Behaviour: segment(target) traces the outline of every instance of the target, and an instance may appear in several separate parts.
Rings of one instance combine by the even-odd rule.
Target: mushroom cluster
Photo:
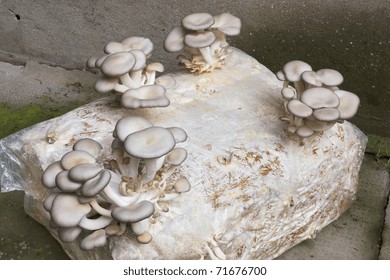
[[[351,92],[339,89],[339,85],[343,82],[343,75],[334,69],[321,69],[315,72],[310,65],[300,60],[294,60],[285,64],[282,70],[276,74],[277,78],[284,82],[281,92],[284,102],[285,109],[289,116],[281,119],[288,122],[287,131],[292,134],[298,136],[302,146],[304,142],[303,139],[311,136],[315,133],[330,129],[337,122],[341,123],[345,120],[352,118],[356,113],[360,104],[360,100],[358,96]]]
[[[86,64],[88,69],[98,69],[103,74],[95,83],[95,90],[104,93],[109,92],[113,90],[123,94],[122,106],[131,109],[150,107],[164,107],[169,105],[169,101],[165,94],[165,88],[161,85],[156,86],[156,72],[164,72],[164,66],[158,62],[147,63],[147,60],[151,55],[153,48],[153,44],[150,39],[142,37],[137,37],[133,36],[126,39],[121,42],[109,42],[104,48],[105,54],[99,57],[92,56],[88,59]],[[144,89],[140,88],[147,87]]]
[[[215,16],[205,13],[195,13],[187,16],[182,19],[181,26],[173,28],[166,37],[164,44],[164,49],[168,52],[179,52],[183,50],[184,54],[178,56],[179,63],[193,72],[209,72],[221,67],[225,58],[232,52],[227,48],[228,44],[226,40],[226,35],[233,36],[240,34],[241,24],[241,20],[231,14],[225,13]]]
[[[73,150],[67,153],[59,160],[49,165],[43,173],[42,178],[43,185],[51,190],[43,205],[50,214],[51,226],[57,229],[59,238],[64,242],[72,242],[82,235],[80,249],[89,250],[105,245],[109,235],[121,235],[130,227],[140,243],[148,243],[153,239],[148,229],[151,222],[155,222],[157,217],[168,210],[167,202],[190,190],[190,184],[185,177],[169,179],[176,169],[187,157],[186,150],[175,145],[186,140],[187,136],[184,130],[176,127],[168,128],[157,127],[141,117],[125,117],[118,122],[114,132],[117,137],[112,144],[112,150],[113,158],[104,159],[100,158],[101,145],[93,139],[85,138],[79,140],[73,145]]]

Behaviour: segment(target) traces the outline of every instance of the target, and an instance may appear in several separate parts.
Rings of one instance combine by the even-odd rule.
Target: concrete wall
[[[155,44],[153,60],[163,62],[169,72],[176,69],[175,55],[163,53],[162,45],[164,38],[172,27],[179,25],[181,18],[188,14],[201,11],[216,14],[223,12],[229,12],[241,18],[243,24],[241,36],[231,38],[231,44],[245,51],[275,72],[288,60],[301,59],[311,64],[314,69],[325,68],[334,68],[343,73],[346,78],[342,88],[356,93],[361,98],[362,104],[357,117],[351,120],[366,132],[390,137],[390,28],[390,0],[384,0],[285,0],[240,0],[208,1],[162,0],[148,1],[114,0],[70,0],[66,1],[52,0],[0,0],[0,60],[18,62],[29,59],[70,68],[83,68],[85,61],[90,55],[99,53],[107,42],[113,40],[118,41],[126,37],[135,35],[149,37]]]

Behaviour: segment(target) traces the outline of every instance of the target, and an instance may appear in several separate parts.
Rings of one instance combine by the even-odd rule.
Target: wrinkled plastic
[[[15,143],[19,133],[16,133],[4,138],[0,139],[0,180],[1,192],[7,192],[17,190],[23,190],[23,187],[26,183],[26,165],[22,158],[22,156],[15,147],[11,148],[11,146]]]

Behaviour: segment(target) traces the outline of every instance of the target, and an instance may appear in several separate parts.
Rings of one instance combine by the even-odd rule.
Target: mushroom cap
[[[70,180],[69,175],[69,171],[67,170],[63,171],[61,171],[56,177],[56,184],[59,189],[64,192],[75,192],[79,189],[81,188],[82,184],[78,182],[73,182],[75,181]]]
[[[168,154],[166,158],[167,162],[173,165],[177,166],[184,162],[187,157],[187,151],[183,148],[175,148]]]
[[[95,66],[96,68],[100,68],[105,59],[109,56],[108,55],[109,54],[104,55],[98,58],[95,62]]]
[[[122,107],[133,109],[150,107],[148,108],[157,107],[167,107],[170,103],[169,99],[165,96],[166,89],[160,85],[155,84],[153,85],[147,85],[140,87],[136,89],[129,89],[122,95],[121,99],[121,103]]]
[[[287,79],[283,71],[281,70],[277,72],[276,75],[277,79],[281,81],[286,81]]]
[[[127,73],[132,69],[136,62],[135,56],[130,52],[126,51],[122,51],[124,52],[119,52],[108,55],[101,65],[100,69],[103,74],[109,77],[118,77],[123,75]]]
[[[186,141],[188,136],[186,132],[182,128],[178,127],[170,127],[168,128],[173,135],[175,139],[176,143],[180,143]]]
[[[161,127],[155,127],[150,127],[140,131],[133,133],[126,137],[124,144],[124,147],[127,153],[131,156],[142,159],[153,159],[161,157],[171,151],[174,147],[176,143],[173,135],[168,129]]]
[[[135,235],[141,235],[147,231],[149,224],[148,220],[145,219],[135,223],[131,223],[131,228]]]
[[[84,250],[91,250],[95,248],[105,246],[107,241],[106,234],[104,229],[101,229],[97,230],[85,237],[80,243],[80,248]]]
[[[312,114],[313,110],[311,108],[300,101],[296,99],[291,99],[287,104],[287,110],[293,115],[297,117],[303,118],[307,118],[308,117]]]
[[[96,161],[95,157],[88,153],[88,152],[79,150],[81,151],[71,151],[67,153],[62,157],[61,161],[61,165],[64,169],[69,170],[75,166],[80,164],[87,163],[95,163]]]
[[[93,156],[96,157],[98,157],[100,152],[103,148],[101,144],[93,139],[89,138],[81,138],[83,139],[79,139],[73,146],[73,150],[79,150],[87,152]]]
[[[146,57],[143,51],[139,50],[133,50],[129,52],[134,55],[136,61],[132,69],[132,71],[136,71],[140,70],[144,68],[146,64]]]
[[[81,194],[85,197],[93,197],[97,195],[110,183],[111,178],[111,174],[107,169],[106,171],[105,169],[100,171],[98,175],[97,175],[93,178],[85,182],[82,186],[81,190]]]
[[[319,121],[313,118],[314,119],[306,119],[305,121],[305,125],[312,129],[314,131],[324,131],[330,129],[336,122],[333,121],[329,122],[323,121]]]
[[[198,33],[194,33],[186,34],[184,37],[184,44],[189,47],[196,48],[204,48],[209,46],[213,43],[215,42],[216,38],[213,32],[209,31],[204,31],[206,32]]]
[[[57,162],[54,162],[47,167],[43,173],[41,179],[43,185],[48,188],[55,188],[56,186],[56,177],[60,172],[64,170],[64,169],[62,166],[60,161],[55,161]]]
[[[61,227],[73,227],[78,225],[81,219],[91,211],[91,206],[88,204],[80,204],[78,200],[78,196],[74,194],[59,193],[53,201],[51,212],[51,218],[55,224]]]
[[[316,109],[330,107],[336,108],[339,104],[339,99],[337,95],[332,91],[328,89],[320,87],[314,87],[316,88],[311,88],[306,90],[301,94],[301,98],[300,98],[302,102],[313,109]]]
[[[286,79],[292,82],[299,81],[301,80],[301,76],[303,72],[312,70],[311,66],[305,62],[298,60],[294,60],[285,64],[283,68],[283,71],[285,75]]]
[[[176,52],[181,51],[184,47],[184,37],[186,33],[185,29],[182,27],[174,27],[169,33],[166,38],[164,42],[164,47],[165,51],[170,52]]]
[[[299,127],[298,128],[295,132],[299,137],[305,138],[309,137],[314,134],[314,131],[312,129],[305,125],[303,125]]]
[[[214,23],[211,27],[219,30],[226,34],[226,35],[233,36],[240,34],[241,25],[241,21],[239,18],[232,15],[228,13],[222,13],[222,14],[215,16],[214,17],[215,22]]]
[[[98,58],[99,57],[93,56],[92,56],[88,58],[86,62],[86,67],[90,69],[96,68],[96,62]]]
[[[76,239],[80,234],[82,230],[80,227],[76,226],[77,227],[62,228],[58,229],[58,235],[61,241],[68,243],[75,241]]]
[[[121,119],[117,122],[115,127],[115,131],[114,131],[117,138],[118,138],[123,142],[124,142],[127,136],[133,133],[144,129],[153,126],[151,122],[144,118],[139,116],[129,116]]]
[[[104,52],[107,54],[111,54],[124,51],[128,51],[128,48],[127,48],[121,43],[113,41],[111,41],[106,44],[104,48]]]
[[[333,92],[338,96],[340,102],[339,106],[336,108],[339,110],[340,114],[340,119],[349,119],[353,117],[357,112],[360,102],[360,100],[358,96],[351,92],[343,90],[337,90]]]
[[[103,76],[101,77],[100,77],[96,80],[94,88],[97,92],[104,93],[110,92],[110,91],[114,89],[116,84],[118,83],[118,79],[117,77],[111,78]]]
[[[179,193],[181,193],[188,192],[191,188],[191,186],[188,180],[184,177],[177,180],[174,185],[174,190]]]
[[[147,244],[151,242],[153,238],[151,234],[147,231],[146,231],[142,234],[137,236],[137,241],[142,244]]]
[[[43,206],[46,211],[50,212],[53,204],[53,202],[56,197],[59,193],[57,192],[51,192],[45,199],[43,203]]]
[[[69,171],[69,177],[72,181],[76,182],[85,183],[84,182],[93,178],[99,174],[99,172],[103,169],[96,163],[83,163],[72,167]]]
[[[301,77],[303,81],[310,85],[312,85],[318,87],[322,86],[321,78],[316,72],[312,71],[306,71],[304,72],[303,72]]]
[[[325,121],[327,122],[332,121],[336,121],[340,116],[339,110],[335,108],[319,108],[321,109],[314,110],[313,114],[314,118],[320,121]]]
[[[117,207],[113,209],[111,214],[113,218],[119,221],[127,223],[135,223],[143,220],[148,218],[154,213],[155,209],[154,205],[153,203],[149,201],[143,200],[143,201],[127,206],[121,207]]]
[[[210,28],[213,24],[214,24],[215,20],[213,16],[207,13],[195,13],[188,15],[182,19],[182,26],[188,30],[202,30]]]
[[[283,88],[281,92],[283,98],[287,100],[288,100],[292,99],[295,95],[295,93],[293,89],[288,87],[284,88]]]
[[[164,67],[163,64],[162,64],[158,62],[154,62],[149,64],[146,66],[146,71],[149,72],[162,72],[164,71]]]
[[[340,85],[343,81],[344,79],[341,73],[333,69],[321,69],[317,71],[322,83],[327,86],[336,86]]]
[[[120,43],[125,46],[130,50],[140,50],[144,53],[146,57],[150,56],[153,50],[153,45],[152,41],[148,38],[136,36],[132,36],[125,39]]]

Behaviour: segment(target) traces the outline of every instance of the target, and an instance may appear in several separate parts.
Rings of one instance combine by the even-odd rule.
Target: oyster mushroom
[[[129,89],[122,95],[121,102],[122,107],[127,108],[133,109],[142,108],[165,107],[169,105],[170,103],[169,99],[166,97],[165,93],[166,91],[164,87],[160,85],[147,85],[141,87],[137,89]]]

